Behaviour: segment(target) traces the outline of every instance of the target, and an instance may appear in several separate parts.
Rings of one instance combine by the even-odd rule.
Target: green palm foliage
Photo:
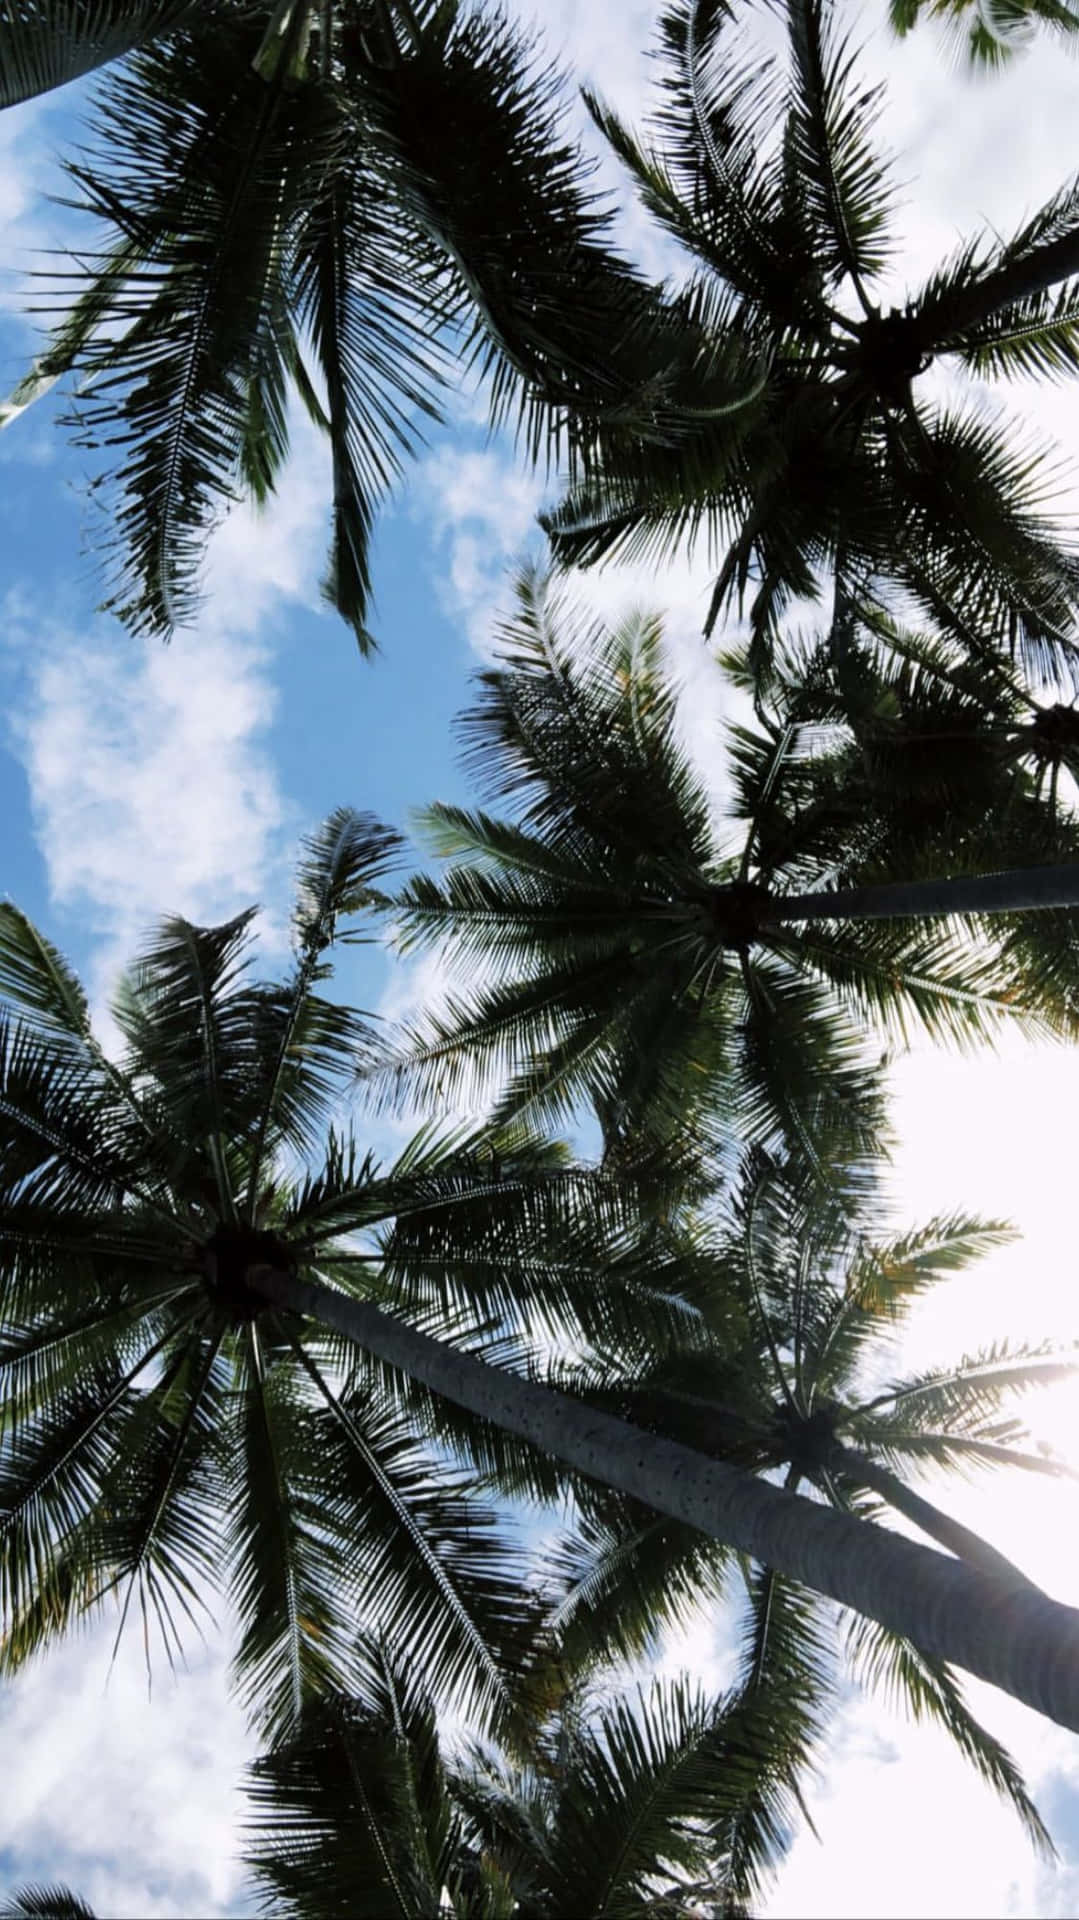
[[[868,1518],[898,1512],[948,1549],[1006,1578],[1024,1578],[994,1550],[919,1495],[908,1483],[925,1470],[1011,1467],[1044,1475],[1066,1471],[1052,1456],[1031,1448],[1025,1429],[1005,1404],[1017,1394],[1071,1377],[1078,1363],[1071,1353],[1003,1343],[913,1375],[890,1375],[887,1354],[912,1301],[1011,1236],[1003,1224],[950,1215],[898,1236],[873,1235],[849,1208],[826,1208],[791,1171],[760,1164],[709,1230],[715,1264],[714,1301],[741,1297],[748,1310],[744,1342],[731,1341],[731,1321],[711,1344],[698,1333],[674,1353],[641,1353],[637,1378],[624,1351],[597,1368],[577,1367],[574,1388],[640,1426]],[[697,1606],[729,1603],[732,1578],[742,1587],[740,1665],[734,1700],[750,1722],[762,1768],[758,1793],[748,1796],[729,1836],[733,1883],[748,1900],[761,1891],[776,1834],[792,1838],[806,1780],[818,1767],[840,1686],[834,1611],[828,1602],[765,1567],[743,1562],[691,1531],[640,1509],[607,1507],[595,1500],[575,1538],[549,1557],[563,1656],[572,1665],[606,1655],[641,1656],[666,1624],[684,1621]],[[952,1669],[873,1621],[847,1615],[846,1653],[856,1675],[919,1718],[938,1722],[984,1779],[1014,1805],[1036,1846],[1048,1846],[1046,1832],[1013,1760],[968,1709]]]
[[[315,1915],[432,1920],[442,1912],[470,1920],[499,1920],[513,1910],[491,1874],[481,1874],[471,1886],[466,1871],[464,1822],[447,1776],[435,1704],[406,1663],[390,1661],[378,1644],[367,1644],[356,1695],[324,1703],[308,1714],[294,1738],[257,1761],[251,1771],[248,1861],[263,1909],[296,1920]]]
[[[440,1746],[434,1705],[408,1668],[372,1651],[364,1694],[313,1713],[298,1739],[255,1763],[252,1780],[254,1846],[248,1856],[266,1911],[303,1920],[325,1915],[399,1915],[405,1920],[450,1913],[462,1920],[561,1920],[571,1914],[583,1920],[667,1920],[722,1911],[724,1864],[715,1851],[714,1833],[735,1806],[747,1772],[740,1728],[726,1717],[725,1701],[708,1701],[684,1681],[654,1684],[635,1696],[566,1697],[537,1727],[531,1757],[524,1765],[489,1746],[465,1743],[456,1753]]]
[[[396,856],[397,838],[368,816],[340,811],[309,841],[300,870],[294,970],[280,983],[253,983],[248,972],[251,914],[211,930],[168,921],[121,984],[112,1006],[123,1049],[114,1060],[94,1038],[83,991],[61,957],[13,906],[0,907],[0,991],[17,1014],[0,1026],[0,1375],[4,1387],[0,1443],[0,1661],[8,1671],[115,1595],[120,1632],[132,1609],[157,1626],[171,1658],[185,1620],[223,1590],[238,1617],[237,1678],[260,1723],[280,1732],[313,1696],[351,1684],[356,1611],[406,1639],[428,1682],[487,1712],[506,1705],[505,1663],[520,1660],[534,1620],[510,1538],[376,1363],[325,1331],[267,1307],[248,1282],[266,1266],[393,1306],[418,1324],[523,1365],[530,1340],[552,1323],[587,1346],[639,1312],[653,1315],[657,1339],[672,1308],[627,1254],[605,1289],[579,1283],[624,1249],[625,1201],[525,1135],[493,1142],[421,1132],[384,1170],[348,1126],[346,1089],[373,1041],[367,1020],[326,996],[331,941]]]
[[[93,1911],[82,1899],[60,1883],[28,1883],[17,1890],[0,1905],[0,1920],[98,1920]]]
[[[246,1861],[259,1907],[283,1920],[439,1920],[568,1920],[699,1920],[730,1911],[716,1835],[733,1811],[748,1776],[742,1726],[722,1699],[708,1700],[685,1680],[655,1683],[635,1694],[569,1693],[535,1727],[529,1758],[515,1758],[488,1743],[447,1738],[433,1697],[413,1666],[367,1638],[356,1662],[357,1692],[310,1705],[293,1735],[258,1759],[249,1771]],[[0,1910],[7,1919],[95,1920],[90,1909],[64,1887],[22,1887]]]
[[[561,130],[560,82],[505,20],[423,0],[238,5],[220,0],[198,9],[75,11],[87,60],[102,57],[123,29],[142,42],[98,87],[87,146],[67,165],[79,208],[96,219],[101,241],[58,277],[65,311],[45,352],[12,398],[11,416],[72,367],[82,376],[74,417],[78,443],[97,451],[109,506],[113,609],[139,628],[165,635],[196,611],[199,561],[210,526],[237,492],[265,502],[287,457],[293,402],[304,406],[330,441],[334,526],[325,591],[368,650],[369,547],[376,507],[442,407],[461,359],[489,378],[497,420],[515,412],[536,453],[559,442],[566,406],[640,420],[687,384],[696,403],[741,406],[720,344],[713,347],[684,302],[659,335],[649,288],[609,250],[609,215],[589,188],[580,156]],[[53,45],[53,8],[21,8],[9,53],[34,73],[38,43]]]
[[[1020,970],[1014,918],[979,922],[977,945],[952,921],[783,921],[783,896],[893,874],[910,844],[886,809],[867,812],[864,779],[850,780],[843,755],[802,753],[788,717],[732,725],[728,821],[720,823],[679,739],[672,677],[664,672],[659,622],[635,615],[611,631],[577,622],[537,578],[526,577],[498,666],[480,675],[480,695],[460,725],[469,769],[505,814],[438,804],[421,816],[427,841],[450,863],[445,879],[415,878],[392,899],[402,946],[438,945],[483,980],[406,1029],[394,1057],[371,1068],[388,1092],[420,1101],[467,1101],[494,1086],[498,1118],[560,1119],[591,1101],[609,1142],[657,1131],[665,1140],[691,1132],[716,1144],[793,1142],[822,1162],[845,1156],[851,1169],[880,1149],[880,1117],[866,1073],[869,1023],[902,1041],[915,1024],[958,1044],[991,1037],[1005,1018],[1023,1017],[1036,1029],[1070,1024],[1068,951],[1034,947]],[[962,868],[971,849],[942,825],[930,849],[946,874]]]
[[[66,84],[193,19],[203,9],[196,0],[2,0],[0,7],[0,109]]]
[[[758,724],[784,743],[785,754],[807,763],[817,786],[829,781],[859,816],[859,832],[867,849],[877,838],[881,873],[902,871],[906,877],[1000,871],[1013,862],[1068,863],[1076,847],[1076,778],[1079,773],[1079,710],[1044,687],[1034,693],[1004,663],[985,657],[973,661],[966,646],[937,631],[912,629],[879,610],[868,609],[859,620],[852,620],[838,657],[829,640],[789,633],[778,639],[768,674],[755,675],[744,647],[725,653],[722,666],[756,702]],[[1039,919],[1033,934],[1043,945],[1054,922]]]
[[[964,59],[973,67],[999,68],[1030,45],[1039,27],[1053,30],[1068,47],[1079,28],[1079,14],[1068,0],[890,0],[889,19],[893,30],[902,37],[911,31],[924,15],[941,23]]]
[[[589,563],[609,554],[655,557],[705,537],[720,561],[706,626],[748,592],[757,654],[765,658],[780,614],[793,598],[818,596],[830,568],[836,572],[837,608],[877,583],[899,583],[924,605],[939,601],[981,623],[1002,650],[1015,638],[1029,660],[1074,666],[1075,555],[1050,517],[1051,463],[968,404],[938,401],[921,378],[934,362],[990,378],[1020,371],[1060,378],[1076,367],[1079,200],[1068,185],[1009,240],[975,237],[900,306],[882,309],[882,278],[892,262],[894,186],[874,138],[880,88],[865,88],[825,0],[784,0],[785,47],[777,48],[769,9],[739,0],[674,0],[661,22],[663,97],[650,147],[641,146],[613,114],[593,104],[598,123],[628,168],[646,207],[687,256],[692,283],[717,326],[769,364],[766,396],[736,437],[710,427],[664,451],[608,435],[585,474],[545,522],[563,559]]]

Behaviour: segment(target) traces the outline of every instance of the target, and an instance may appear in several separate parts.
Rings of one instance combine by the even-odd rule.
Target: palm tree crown
[[[724,1871],[714,1835],[737,1803],[748,1773],[742,1730],[722,1700],[707,1700],[684,1680],[656,1683],[635,1696],[567,1694],[539,1720],[526,1759],[472,1741],[453,1749],[440,1739],[433,1702],[411,1667],[370,1646],[363,1694],[313,1711],[298,1738],[257,1762],[252,1772],[253,1846],[248,1857],[267,1910],[298,1920],[329,1914],[431,1916],[449,1912],[460,1920],[637,1920],[671,1920],[723,1911]]]
[[[421,0],[182,5],[81,10],[43,0],[6,25],[9,94],[55,83],[62,48],[71,73],[129,50],[98,87],[89,147],[67,165],[80,205],[104,230],[100,245],[59,278],[64,317],[7,410],[9,418],[72,367],[83,376],[74,416],[79,442],[104,454],[112,504],[113,608],[140,629],[164,634],[193,615],[205,533],[237,490],[265,502],[288,452],[290,413],[298,400],[328,437],[333,465],[333,533],[326,593],[368,649],[369,543],[376,507],[444,401],[462,360],[490,379],[496,419],[515,412],[534,453],[560,441],[568,414],[638,422],[685,391],[739,409],[721,342],[710,342],[684,302],[662,327],[650,288],[609,247],[610,212],[594,196],[581,155],[561,131],[561,82],[503,18]]]
[[[867,1231],[872,1213],[824,1205],[802,1176],[759,1160],[705,1229],[714,1262],[713,1301],[724,1303],[724,1329],[711,1343],[699,1330],[672,1353],[644,1353],[636,1380],[624,1352],[597,1367],[569,1371],[574,1388],[638,1426],[662,1434],[867,1518],[898,1512],[949,1551],[1019,1583],[1025,1578],[990,1546],[913,1491],[908,1478],[928,1468],[1012,1468],[1042,1474],[1067,1471],[1051,1455],[1031,1449],[1022,1424],[1003,1406],[1010,1396],[1071,1377],[1077,1364],[1073,1353],[1003,1343],[914,1375],[888,1377],[888,1350],[913,1300],[1010,1236],[1004,1224],[950,1215],[896,1236]],[[829,1604],[768,1568],[745,1562],[739,1708],[755,1726],[762,1770],[755,1795],[748,1793],[730,1837],[733,1880],[747,1895],[760,1885],[762,1840],[778,1828],[792,1836],[805,1780],[813,1771],[837,1697],[836,1637]],[[735,1558],[692,1531],[633,1507],[596,1498],[575,1542],[561,1543],[549,1558],[564,1660],[589,1664],[599,1653],[639,1656],[651,1647],[662,1625],[684,1619],[692,1608],[728,1597]],[[967,1708],[952,1669],[873,1621],[848,1615],[847,1650],[858,1675],[902,1701],[912,1717],[937,1720],[985,1780],[1011,1801],[1038,1846],[1048,1838],[1015,1763]],[[745,1304],[744,1341],[732,1340],[731,1297]]]
[[[1076,367],[1079,200],[1068,186],[1010,240],[974,239],[901,306],[881,308],[882,283],[894,249],[889,229],[894,189],[872,138],[878,92],[862,86],[824,0],[786,0],[786,48],[777,50],[770,11],[741,0],[675,0],[660,25],[665,90],[654,150],[640,146],[614,115],[595,105],[597,120],[630,170],[646,206],[687,254],[713,320],[770,369],[759,409],[663,450],[607,437],[588,471],[547,522],[559,554],[585,562],[609,553],[661,554],[704,532],[722,557],[706,625],[753,584],[751,614],[758,654],[766,655],[780,613],[793,596],[817,596],[826,568],[836,568],[837,607],[873,582],[899,583],[921,600],[978,615],[1002,648],[1015,637],[1033,659],[1055,659],[1073,671],[1076,562],[1047,517],[1047,467],[976,411],[933,401],[919,378],[938,357],[980,376],[1032,370],[1055,377]]]
[[[0,1028],[0,1368],[5,1384],[0,1449],[0,1591],[3,1665],[9,1670],[112,1592],[156,1619],[170,1649],[185,1616],[224,1584],[239,1618],[238,1678],[264,1725],[289,1726],[310,1696],[349,1684],[355,1602],[409,1643],[432,1685],[454,1689],[484,1712],[506,1705],[505,1661],[522,1659],[534,1614],[502,1524],[425,1434],[419,1411],[372,1359],[265,1303],[250,1283],[262,1271],[323,1277],[350,1295],[382,1300],[460,1340],[523,1359],[519,1331],[554,1325],[586,1339],[620,1337],[610,1314],[621,1291],[623,1314],[673,1311],[625,1252],[622,1199],[575,1204],[587,1183],[558,1149],[527,1140],[417,1137],[384,1172],[347,1131],[326,1127],[373,1040],[363,1017],[325,997],[329,948],[342,918],[358,909],[397,852],[397,838],[368,817],[341,811],[309,842],[300,875],[294,972],[279,985],[251,984],[245,966],[251,915],[210,930],[171,920],[122,982],[113,1007],[125,1050],[114,1062],[94,1040],[82,991],[61,957],[12,906],[0,907],[0,989],[19,1014]],[[603,1241],[625,1281],[581,1288],[605,1264]]]
[[[1022,958],[1013,924],[984,922],[975,947],[945,921],[813,919],[811,888],[855,886],[915,854],[894,808],[869,810],[858,758],[804,752],[788,714],[732,727],[732,826],[724,832],[680,743],[672,682],[663,672],[659,623],[636,615],[615,630],[583,629],[534,577],[526,577],[500,664],[480,676],[480,698],[462,722],[468,760],[489,795],[511,806],[510,818],[438,804],[422,817],[430,844],[451,863],[445,880],[415,879],[391,901],[405,945],[440,943],[490,979],[405,1031],[395,1060],[372,1067],[387,1088],[424,1100],[461,1097],[480,1070],[501,1085],[498,1115],[565,1116],[584,1098],[594,1104],[609,1143],[657,1127],[666,1139],[692,1132],[715,1141],[793,1141],[820,1158],[830,1128],[853,1170],[881,1139],[866,1055],[867,1017],[902,1038],[912,1017],[939,1036],[964,1041],[992,1033],[1004,1017],[1066,1027],[1071,1019],[1069,947],[1044,966]],[[979,839],[964,822],[965,838],[942,829],[919,853],[946,873],[977,859]]]

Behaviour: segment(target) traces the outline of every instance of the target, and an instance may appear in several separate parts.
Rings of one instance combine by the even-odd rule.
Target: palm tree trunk
[[[995,913],[1079,906],[1079,863],[1067,863],[955,878],[893,883],[772,898],[768,907],[768,919],[771,923],[942,916],[965,913]]]
[[[266,1270],[250,1276],[250,1285],[270,1304],[328,1325],[384,1362],[479,1417],[528,1441],[579,1472],[706,1533],[907,1637],[920,1648],[990,1682],[1073,1730],[1079,1731],[1079,1612],[1013,1580],[996,1577],[881,1528],[790,1493],[609,1416],[571,1397],[507,1373],[421,1333],[369,1304],[282,1272]]]
[[[989,1573],[1018,1582],[1034,1591],[1040,1591],[1021,1570],[977,1534],[956,1521],[909,1488],[895,1475],[864,1453],[836,1441],[830,1452],[827,1464],[829,1469],[877,1493],[890,1505],[950,1552],[967,1563]]]
[[[927,353],[946,351],[948,343],[1019,299],[1046,291],[1079,274],[1079,226],[1036,248],[1023,258],[990,272],[970,286],[943,293],[937,302],[927,301],[915,314],[917,334]]]

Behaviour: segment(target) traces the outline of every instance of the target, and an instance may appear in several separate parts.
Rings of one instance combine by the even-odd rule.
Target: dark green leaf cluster
[[[707,622],[748,597],[756,658],[766,659],[790,602],[825,595],[835,572],[837,602],[899,585],[925,607],[939,604],[1017,647],[1027,663],[1074,673],[1076,562],[1073,540],[1050,511],[1052,473],[1041,450],[1027,448],[973,405],[937,402],[921,378],[937,360],[983,375],[1074,372],[1079,221],[1074,183],[1011,239],[973,241],[900,306],[882,310],[878,288],[893,251],[894,186],[873,134],[880,88],[866,87],[826,0],[789,0],[779,9],[786,43],[778,49],[768,7],[722,0],[676,0],[660,22],[664,91],[651,145],[642,145],[614,115],[593,101],[597,122],[628,169],[643,204],[686,255],[692,296],[717,327],[769,370],[754,406],[657,450],[616,431],[601,435],[585,473],[546,521],[556,552],[568,561],[668,556],[699,538],[721,555]]]
[[[67,164],[79,210],[95,219],[100,240],[60,273],[51,301],[63,311],[46,350],[15,394],[11,417],[66,371],[80,375],[73,418],[79,444],[99,454],[113,568],[111,607],[137,629],[163,635],[193,618],[206,533],[236,496],[262,503],[276,489],[298,401],[330,441],[334,525],[325,593],[368,650],[369,548],[376,508],[444,405],[461,361],[487,377],[496,421],[515,411],[535,457],[598,417],[648,428],[659,405],[742,403],[732,352],[681,306],[662,320],[647,283],[610,248],[611,210],[597,199],[580,153],[562,132],[562,82],[506,20],[448,5],[360,0],[334,5],[217,0],[208,5],[62,6],[29,4],[0,9],[0,99],[20,97],[126,53],[97,88],[87,147]]]

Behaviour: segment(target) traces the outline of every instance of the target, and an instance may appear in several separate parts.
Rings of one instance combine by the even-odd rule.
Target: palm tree
[[[1039,25],[1054,30],[1068,47],[1079,28],[1079,14],[1069,0],[929,0],[890,0],[889,19],[894,32],[901,37],[912,31],[924,13],[943,22],[968,63],[973,67],[999,68],[1029,45]]]
[[[380,1365],[253,1295],[249,1278],[267,1264],[289,1275],[315,1274],[376,1300],[408,1302],[415,1321],[512,1360],[515,1327],[555,1327],[575,1339],[620,1338],[611,1309],[663,1323],[674,1307],[626,1253],[621,1196],[574,1171],[556,1146],[420,1133],[385,1170],[338,1125],[324,1132],[373,1036],[367,1020],[325,996],[331,940],[396,854],[398,839],[369,817],[341,811],[308,843],[300,871],[294,971],[280,983],[254,986],[245,973],[251,914],[209,931],[170,920],[121,984],[113,1007],[125,1051],[114,1061],[93,1036],[83,992],[60,955],[12,905],[0,906],[0,990],[19,1015],[0,1024],[0,1606],[7,1671],[114,1593],[122,1626],[133,1603],[173,1648],[185,1617],[223,1587],[239,1616],[238,1677],[262,1722],[279,1729],[326,1686],[348,1687],[356,1604],[406,1637],[429,1678],[492,1710],[505,1700],[505,1664],[520,1661],[533,1614],[501,1523],[421,1433]]]
[[[329,438],[333,473],[333,535],[326,592],[368,650],[369,544],[376,507],[441,407],[462,359],[489,379],[495,418],[516,412],[534,454],[559,444],[567,416],[646,422],[685,392],[695,407],[742,410],[748,384],[681,301],[661,326],[653,293],[609,248],[609,214],[590,189],[581,157],[561,132],[560,84],[506,20],[424,0],[260,0],[260,4],[90,6],[65,0],[30,0],[6,11],[7,92],[42,87],[118,52],[130,55],[107,75],[95,101],[89,147],[67,165],[79,206],[105,229],[96,249],[61,275],[52,302],[66,309],[44,353],[13,396],[9,419],[68,370],[83,376],[74,416],[79,443],[100,452],[112,506],[113,608],[139,628],[163,634],[192,616],[205,533],[237,489],[262,503],[273,490],[288,449],[290,396],[298,399]]]
[[[641,147],[613,114],[592,103],[598,123],[630,170],[644,204],[692,261],[694,286],[717,324],[770,365],[765,401],[736,439],[710,427],[664,450],[613,433],[601,438],[587,470],[546,522],[560,557],[586,563],[612,553],[654,556],[704,535],[721,559],[705,627],[752,583],[751,619],[758,658],[766,658],[778,617],[791,598],[818,595],[825,569],[836,569],[838,610],[877,582],[898,583],[928,605],[940,600],[983,625],[1002,651],[1015,638],[1030,660],[1074,673],[1075,555],[1050,522],[1045,463],[977,411],[933,402],[918,380],[938,360],[986,377],[1021,371],[1061,376],[1077,365],[1079,194],[1067,186],[1010,240],[974,238],[901,306],[881,310],[881,277],[890,260],[893,188],[872,136],[879,89],[865,89],[822,0],[785,0],[786,53],[754,26],[767,11],[728,0],[673,0],[660,24],[664,87],[654,149]]]
[[[639,1345],[635,1355],[563,1371],[575,1391],[632,1423],[754,1472],[780,1478],[790,1493],[804,1486],[839,1511],[877,1518],[891,1510],[966,1563],[1018,1583],[1025,1579],[998,1551],[915,1491],[906,1477],[926,1468],[1013,1468],[1048,1475],[1069,1471],[1048,1454],[1031,1450],[1020,1422],[1001,1409],[1009,1396],[1068,1378],[1079,1364],[1073,1354],[1003,1343],[913,1376],[886,1377],[888,1348],[913,1300],[1011,1236],[1004,1224],[951,1216],[902,1235],[870,1239],[848,1209],[826,1208],[789,1170],[759,1163],[712,1231],[716,1302],[723,1301],[723,1330],[666,1354]],[[638,1657],[652,1646],[660,1630],[706,1604],[720,1604],[740,1570],[727,1550],[632,1503],[619,1506],[595,1496],[575,1540],[559,1542],[548,1563],[561,1656],[573,1670],[607,1656]],[[793,1806],[817,1762],[838,1695],[834,1612],[815,1595],[756,1562],[741,1562],[744,1596],[741,1669],[735,1699],[757,1727],[772,1768],[757,1795],[748,1793],[731,1836],[732,1874],[747,1898],[760,1888],[760,1841],[778,1822],[766,1818],[771,1797],[781,1792]],[[1048,1845],[1048,1836],[1012,1759],[969,1710],[949,1665],[869,1619],[848,1620],[847,1651],[857,1675],[903,1703],[912,1718],[936,1720],[985,1780],[1013,1804],[1036,1845]],[[749,1318],[741,1345],[731,1341],[731,1295],[745,1301]]]
[[[6,1387],[0,1471],[0,1592],[6,1621],[1,1660],[9,1670],[115,1591],[156,1615],[168,1646],[203,1589],[225,1581],[240,1618],[239,1679],[271,1731],[289,1727],[312,1695],[347,1688],[351,1647],[345,1620],[355,1594],[414,1649],[431,1681],[491,1711],[509,1711],[503,1663],[525,1659],[537,1621],[487,1512],[421,1440],[437,1420],[408,1421],[408,1407],[463,1408],[474,1453],[509,1437],[549,1462],[633,1496],[834,1597],[1069,1724],[1079,1724],[1079,1615],[1016,1582],[981,1572],[640,1430],[528,1378],[543,1323],[573,1347],[615,1349],[651,1314],[657,1337],[689,1307],[651,1257],[658,1222],[645,1218],[642,1261],[623,1258],[637,1204],[625,1180],[597,1180],[531,1139],[495,1132],[460,1146],[418,1137],[384,1176],[348,1135],[331,1132],[319,1165],[303,1169],[328,1110],[368,1043],[363,1017],[318,995],[336,919],[364,901],[395,845],[370,819],[341,813],[313,839],[301,869],[296,970],[283,985],[250,987],[241,966],[249,915],[210,931],[169,921],[113,1002],[126,1052],[114,1063],[93,1038],[83,993],[60,955],[11,907],[1,916],[0,985],[24,1016],[0,1032],[0,1218]]]
[[[610,1142],[657,1129],[663,1138],[717,1134],[727,1143],[796,1141],[814,1157],[856,1163],[879,1153],[880,1123],[865,1077],[865,1021],[881,1021],[902,1040],[913,1018],[938,1037],[964,1042],[989,1037],[1005,1017],[1070,1031],[1074,974],[1070,918],[1044,915],[1044,938],[988,914],[1029,904],[1036,891],[1076,901],[1075,863],[1025,873],[938,880],[986,857],[987,836],[942,823],[917,851],[894,813],[867,811],[865,780],[801,752],[789,715],[733,728],[731,813],[743,840],[721,839],[712,806],[680,743],[672,684],[663,674],[659,622],[634,615],[613,631],[583,627],[529,575],[498,666],[480,675],[480,696],[461,722],[467,762],[489,796],[511,808],[510,818],[439,804],[422,816],[429,843],[452,863],[442,882],[421,876],[389,899],[405,948],[438,944],[486,979],[405,1030],[396,1052],[370,1069],[389,1094],[428,1101],[470,1097],[477,1077],[502,1083],[497,1116],[565,1117],[589,1099]],[[917,852],[933,877],[873,884]],[[979,936],[975,947],[946,922],[916,916],[969,914]],[[1075,855],[1075,831],[1061,821],[1052,847]],[[1000,839],[997,809],[986,820]]]
[[[583,1920],[667,1920],[719,1910],[724,1870],[711,1836],[737,1801],[747,1765],[739,1725],[727,1718],[725,1701],[707,1701],[684,1681],[657,1683],[634,1696],[565,1696],[535,1732],[530,1758],[524,1764],[487,1745],[466,1744],[451,1759],[441,1752],[434,1703],[407,1668],[372,1651],[364,1696],[314,1712],[297,1740],[262,1757],[252,1769],[253,1845],[248,1856],[266,1910],[298,1920],[333,1914],[424,1916],[450,1913],[464,1920],[560,1920],[571,1914]]]
[[[193,19],[202,9],[199,0],[0,0],[0,108],[8,107],[68,83]]]

